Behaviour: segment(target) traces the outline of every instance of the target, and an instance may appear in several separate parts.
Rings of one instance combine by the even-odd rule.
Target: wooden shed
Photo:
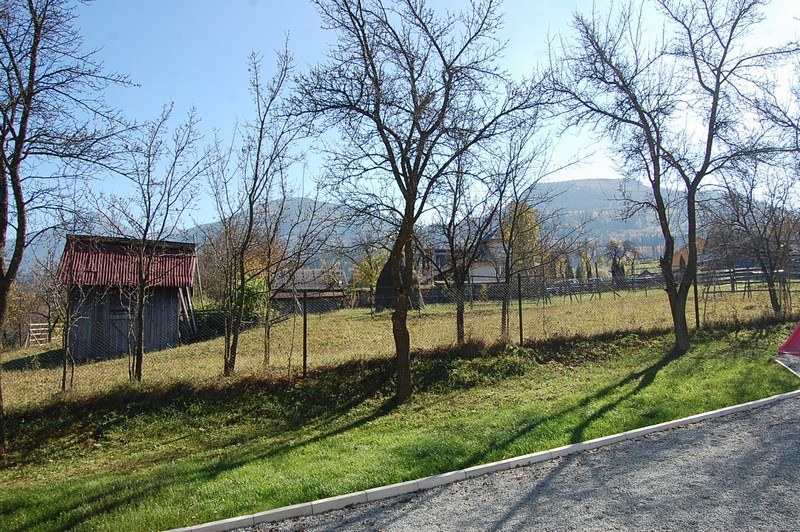
[[[144,315],[145,351],[154,351],[179,345],[182,336],[190,333],[194,326],[192,299],[195,263],[195,245],[191,243],[148,241],[144,243],[133,239],[68,234],[58,271],[59,282],[68,286],[69,298],[69,338],[73,357],[78,360],[97,359],[121,356],[127,353],[135,335],[135,292],[139,275],[139,256],[144,257],[149,280]]]

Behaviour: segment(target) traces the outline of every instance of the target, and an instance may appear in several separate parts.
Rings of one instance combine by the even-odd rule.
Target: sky
[[[77,23],[87,48],[98,48],[97,56],[110,71],[128,75],[137,86],[112,88],[106,95],[108,102],[130,118],[142,121],[156,117],[164,105],[173,101],[177,117],[183,115],[194,106],[202,120],[201,127],[210,142],[215,130],[228,139],[237,119],[245,121],[251,108],[246,61],[251,51],[262,53],[265,75],[269,76],[275,50],[282,48],[287,37],[298,71],[321,60],[336,36],[320,27],[320,17],[310,2],[303,0],[97,0],[79,7]],[[546,59],[546,39],[569,30],[569,23],[574,12],[590,13],[593,5],[602,13],[611,3],[603,0],[506,0],[502,5],[506,21],[499,37],[508,41],[502,66],[517,80],[529,72],[535,64]],[[618,177],[601,143],[587,134],[576,134],[561,139],[556,152],[556,163],[566,160],[578,153],[585,154],[600,149],[583,164],[550,176],[555,180]],[[800,0],[774,0],[768,8],[764,35],[797,38],[800,27]],[[468,0],[434,0],[430,3],[437,9],[459,10]],[[201,205],[200,220],[207,219],[203,212],[209,205]]]
[[[108,97],[132,117],[143,119],[155,116],[165,102],[174,101],[178,109],[196,106],[207,127],[229,127],[236,117],[246,116],[250,103],[247,87],[248,78],[246,60],[251,50],[263,54],[265,67],[272,65],[273,52],[282,47],[286,36],[298,70],[322,60],[335,35],[320,28],[320,16],[310,2],[301,0],[96,0],[80,7],[77,22],[88,48],[100,48],[98,56],[110,70],[128,75],[139,87],[114,89]],[[573,10],[579,5],[590,6],[590,2],[541,2],[521,0],[508,0],[503,4],[506,17],[503,37],[509,40],[505,67],[514,75],[526,74],[535,62],[533,57],[543,57],[547,33],[556,31],[567,24]],[[434,5],[455,10],[467,4],[465,0],[437,0]]]

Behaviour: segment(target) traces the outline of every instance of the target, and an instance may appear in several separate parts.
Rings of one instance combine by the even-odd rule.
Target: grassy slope
[[[553,298],[551,305],[540,306],[528,301],[524,306],[523,330],[526,338],[537,339],[663,328],[668,331],[671,320],[664,291],[647,292],[622,293],[620,298],[605,293],[601,299],[585,295],[570,302],[566,297]],[[351,309],[309,316],[309,363],[312,368],[349,361],[392,356],[394,346],[391,332],[390,313],[386,312],[373,316],[366,309]],[[61,380],[60,353],[55,351],[41,355],[40,350],[30,349],[4,355],[4,397],[8,408],[39,403],[57,392]],[[223,349],[222,338],[189,345],[158,353],[147,353],[144,362],[144,380],[168,386],[177,381],[188,381],[194,384],[217,379],[222,370]],[[409,320],[413,349],[430,349],[453,343],[455,339],[455,308],[451,305],[429,305],[422,313],[413,312]],[[721,293],[700,308],[705,322],[735,323],[763,316],[769,304],[765,294],[757,292],[751,300],[740,294]],[[302,323],[291,319],[276,325],[272,337],[272,371],[279,374],[297,373],[302,363]],[[76,391],[80,394],[108,392],[128,381],[127,360],[117,359],[78,367],[75,374]],[[500,312],[496,302],[480,302],[467,310],[466,329],[468,336],[489,345],[499,339]],[[255,329],[242,334],[236,372],[242,374],[259,374],[263,361],[263,330]],[[518,339],[517,310],[513,307],[510,338]],[[689,304],[690,323],[694,323],[694,308]],[[38,369],[11,370],[38,364]]]
[[[59,401],[18,407],[11,412],[11,445],[19,450],[0,470],[0,529],[148,529],[173,527],[202,522],[415,478],[597,437],[787,391],[797,387],[797,380],[770,360],[776,346],[788,335],[790,325],[733,333],[702,333],[689,354],[675,361],[668,357],[669,337],[628,335],[609,341],[589,341],[463,358],[433,353],[416,358],[413,369],[416,392],[411,402],[396,408],[391,405],[393,363],[389,360],[370,360],[318,371],[307,380],[294,383],[243,378],[235,380],[119,388]]]

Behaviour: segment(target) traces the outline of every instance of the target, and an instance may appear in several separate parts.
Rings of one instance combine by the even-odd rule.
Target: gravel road
[[[384,530],[389,531],[542,530],[800,530],[800,399],[785,399],[760,408],[662,432],[522,468],[504,471],[430,490],[307,517],[260,525],[254,530]]]

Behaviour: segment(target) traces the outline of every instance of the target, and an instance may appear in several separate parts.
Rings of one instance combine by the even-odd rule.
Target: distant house
[[[480,251],[477,258],[471,263],[468,275],[470,282],[475,284],[492,283],[498,283],[503,276],[504,270],[500,259],[503,255],[502,243],[497,233],[485,237],[480,244]],[[421,284],[425,285],[443,281],[444,277],[450,274],[450,252],[442,235],[434,235],[431,239],[439,247],[433,247],[424,253],[420,279]],[[437,237],[440,241],[436,242]]]
[[[69,288],[69,337],[73,357],[80,360],[120,356],[127,353],[134,337],[134,306],[133,293],[139,273],[138,260],[141,242],[129,239],[79,235],[68,235],[58,270],[58,281]],[[177,346],[181,339],[181,330],[186,334],[193,329],[192,291],[195,265],[195,245],[190,243],[147,241],[144,247],[145,259],[150,261],[149,276],[150,289],[144,313],[145,351],[152,351]]]
[[[675,252],[672,259],[672,272],[678,272],[682,270],[688,262],[689,249],[688,245]],[[698,258],[698,267],[701,267],[703,262],[703,255],[706,245],[706,240],[701,238],[696,239]]]

